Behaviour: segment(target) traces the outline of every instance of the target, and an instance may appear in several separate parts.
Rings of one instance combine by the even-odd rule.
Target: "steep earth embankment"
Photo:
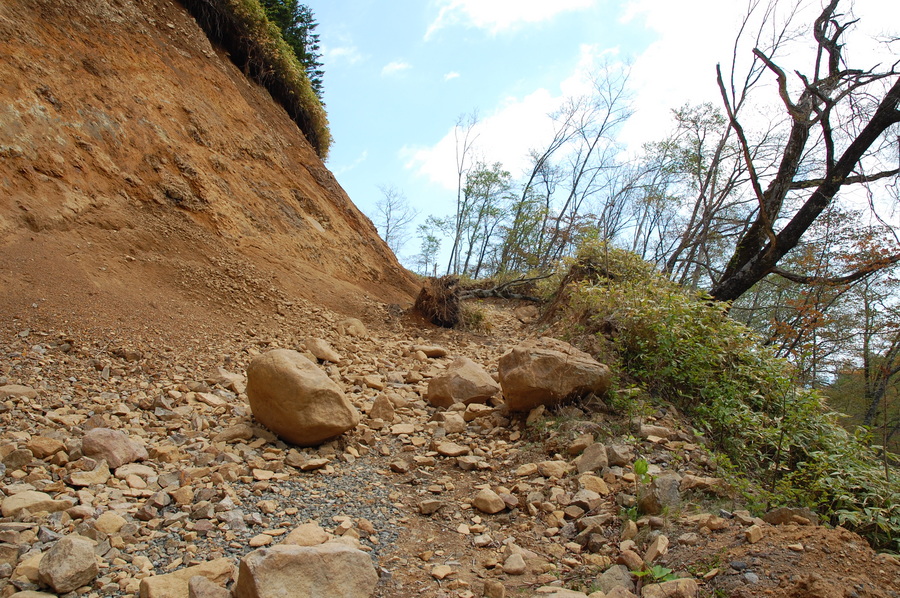
[[[166,0],[9,0],[0,4],[0,287],[0,313],[15,317],[115,327],[157,327],[166,332],[179,330],[180,324],[220,319],[285,317],[296,297],[306,298],[346,313],[357,311],[365,294],[385,303],[408,301],[414,285],[363,214],[355,207],[295,125],[262,87],[248,80],[208,38],[179,3]]]

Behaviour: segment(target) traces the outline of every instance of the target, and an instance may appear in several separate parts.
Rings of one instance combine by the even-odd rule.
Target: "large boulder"
[[[241,560],[238,579],[233,591],[234,598],[267,598],[271,597],[294,598],[313,596],[320,598],[369,598],[374,591],[378,577],[369,555],[345,544],[330,542],[317,546],[302,546],[278,545],[257,550],[248,554]]]
[[[313,363],[294,350],[277,349],[255,357],[247,369],[247,393],[254,417],[285,441],[301,446],[315,446],[335,437],[359,424],[359,413],[346,397],[340,387]]]
[[[611,383],[611,374],[609,368],[593,359],[590,355],[562,341],[544,337],[524,341],[500,358],[499,367],[500,384],[508,407],[511,411],[528,411],[540,405],[557,405],[568,399],[592,393],[600,395],[608,391]]]
[[[488,373],[478,364],[466,357],[460,357],[452,362],[448,367],[446,373],[432,378],[429,383],[427,391],[427,399],[433,406],[446,408],[456,403],[484,403],[500,391],[500,387]]]
[[[67,593],[90,583],[96,578],[99,572],[99,565],[95,556],[94,545],[89,539],[76,536],[65,536],[57,541],[54,545],[43,557],[40,562],[39,569],[40,580],[59,594]]]

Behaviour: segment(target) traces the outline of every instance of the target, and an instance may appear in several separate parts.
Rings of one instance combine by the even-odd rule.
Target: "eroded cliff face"
[[[305,298],[345,312],[355,311],[354,297],[365,294],[385,302],[407,302],[415,286],[379,237],[373,225],[353,204],[289,117],[260,86],[248,80],[209,39],[180,4],[171,0],[4,0],[0,9],[0,282],[6,289],[0,307],[9,313],[38,307],[64,315],[85,302],[85,315],[108,312],[121,319],[171,315],[164,305],[174,302],[215,307],[199,313],[225,312],[236,304],[250,310],[275,310],[296,298]]]

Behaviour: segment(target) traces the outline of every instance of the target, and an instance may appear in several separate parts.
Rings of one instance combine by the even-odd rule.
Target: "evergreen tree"
[[[323,65],[320,60],[321,56],[319,36],[315,31],[318,24],[311,9],[307,6],[299,3],[295,0],[259,0],[268,18],[280,28],[284,39],[294,52],[296,57],[303,66],[312,88],[318,98],[322,101],[323,87]]]

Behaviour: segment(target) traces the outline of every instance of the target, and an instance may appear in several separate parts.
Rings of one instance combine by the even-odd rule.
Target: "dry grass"
[[[255,81],[266,88],[275,100],[282,105],[323,160],[327,157],[332,139],[325,110],[313,90],[303,67],[282,37],[277,26],[268,21],[264,11],[257,0],[181,0],[212,41],[228,51],[233,62]]]

